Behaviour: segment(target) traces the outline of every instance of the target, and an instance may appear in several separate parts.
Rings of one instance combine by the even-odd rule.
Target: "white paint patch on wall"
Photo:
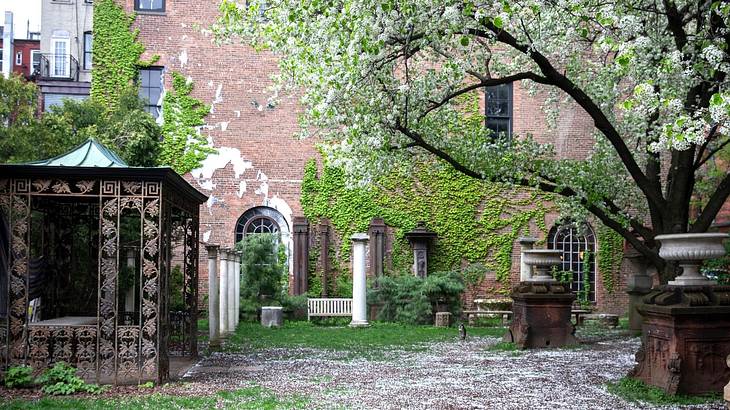
[[[212,208],[216,203],[220,203],[225,202],[221,199],[219,199],[213,195],[210,195],[207,201],[206,202],[206,206],[208,209],[210,215],[212,215]]]
[[[211,191],[215,189],[216,188],[216,184],[214,184],[212,179],[201,179],[197,181],[200,187],[205,190]]]
[[[239,149],[230,147],[218,147],[217,153],[208,155],[206,159],[201,162],[201,167],[191,171],[191,175],[197,179],[203,178],[208,179],[212,178],[216,170],[224,169],[230,162],[233,166],[235,178],[239,179],[244,171],[253,167],[251,162],[243,159]]]
[[[179,56],[179,60],[182,68],[183,68],[187,65],[188,61],[188,54],[186,49],[184,49],[180,52]]]
[[[265,173],[264,174],[260,169],[257,173],[256,180],[261,182],[258,189],[255,190],[255,194],[264,196],[264,205],[267,205],[266,202],[268,198],[269,187],[268,182],[268,178]]]
[[[223,84],[221,83],[219,83],[215,93],[215,98],[213,102],[213,104],[217,104],[223,102],[222,94]]]
[[[204,232],[202,237],[203,241],[203,242],[207,243],[210,239],[212,232],[213,231],[209,230],[205,232]]]
[[[221,129],[222,131],[226,131],[228,127],[229,123],[228,121],[225,121],[220,123]]]
[[[245,193],[247,189],[247,185],[245,179],[244,181],[240,181],[239,185],[239,189],[237,193],[238,198],[242,198],[243,194]]]

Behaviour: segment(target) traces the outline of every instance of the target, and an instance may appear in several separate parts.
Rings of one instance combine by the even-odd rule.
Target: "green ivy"
[[[93,63],[93,73],[90,94],[92,99],[102,104],[111,112],[115,109],[123,92],[134,84],[137,78],[139,67],[148,66],[155,63],[160,56],[155,56],[151,61],[145,62],[139,59],[146,48],[137,40],[139,29],[132,30],[132,25],[135,19],[135,14],[128,14],[113,0],[95,0],[93,10],[93,32],[94,40],[92,49]]]
[[[200,166],[201,161],[205,159],[208,154],[216,152],[213,148],[209,147],[204,137],[199,133],[197,128],[205,124],[205,117],[210,111],[210,106],[195,98],[190,95],[193,89],[193,83],[188,81],[182,74],[172,71],[172,90],[167,91],[163,99],[163,140],[161,146],[160,163],[169,166],[180,174],[184,174]]]
[[[461,268],[462,264],[480,262],[488,269],[495,272],[497,280],[505,287],[509,287],[513,244],[518,237],[529,233],[530,224],[534,223],[541,231],[546,232],[545,215],[553,209],[550,195],[531,190],[475,180],[446,167],[435,168],[424,165],[417,166],[409,172],[394,172],[375,181],[368,187],[353,187],[347,185],[343,170],[326,164],[319,176],[316,163],[312,160],[306,164],[303,177],[301,201],[303,212],[311,222],[325,217],[330,220],[334,230],[340,238],[347,238],[353,233],[367,231],[371,218],[382,217],[387,225],[396,228],[392,256],[393,271],[407,271],[412,263],[412,255],[404,234],[415,227],[417,222],[423,220],[429,228],[439,235],[429,266],[431,271],[446,271]],[[349,254],[350,242],[343,239],[339,251],[339,259],[346,259]]]
[[[598,230],[598,242],[599,246],[598,255],[598,271],[600,272],[603,284],[603,288],[610,294],[615,290],[615,285],[614,278],[620,269],[623,256],[623,250],[624,240],[622,236],[606,226],[601,225]]]

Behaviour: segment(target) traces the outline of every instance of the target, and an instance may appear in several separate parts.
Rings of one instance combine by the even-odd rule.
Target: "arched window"
[[[236,243],[243,240],[244,236],[249,234],[264,233],[280,233],[288,236],[289,231],[287,223],[283,215],[273,208],[265,207],[256,207],[248,210],[240,217],[237,223],[235,233],[235,239]]]
[[[591,227],[587,224],[580,225],[573,223],[553,227],[550,231],[548,237],[548,248],[562,250],[562,271],[572,271],[573,277],[571,288],[573,292],[587,292],[588,301],[595,301],[595,273],[596,269],[595,236]]]

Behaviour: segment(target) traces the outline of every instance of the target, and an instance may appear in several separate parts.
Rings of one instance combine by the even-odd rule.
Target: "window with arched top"
[[[555,226],[551,229],[548,235],[548,248],[562,250],[562,265],[561,270],[573,272],[571,288],[576,293],[587,292],[587,300],[595,301],[596,246],[595,241],[595,235],[591,227],[587,224],[568,223],[563,225]]]
[[[289,232],[287,223],[283,216],[275,209],[267,207],[256,207],[248,210],[238,219],[235,231],[235,243],[241,241],[246,235],[262,233],[280,233],[286,236]]]

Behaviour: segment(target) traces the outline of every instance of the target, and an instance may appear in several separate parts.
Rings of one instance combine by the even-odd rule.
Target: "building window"
[[[31,57],[32,69],[31,74],[38,73],[40,72],[41,56],[41,51],[39,50],[31,50]]]
[[[165,9],[165,0],[135,0],[135,10],[142,11],[152,11],[163,12]]]
[[[158,118],[161,112],[161,99],[163,87],[162,78],[162,67],[151,67],[139,70],[139,82],[140,86],[139,91],[139,98],[145,101],[145,110],[151,114],[154,118]]]
[[[88,31],[84,33],[84,50],[83,63],[84,69],[89,70],[92,68],[92,45],[93,39],[92,32]]]
[[[562,250],[562,261],[561,271],[572,272],[571,290],[583,298],[595,302],[595,290],[596,250],[595,236],[591,227],[587,224],[580,225],[573,223],[553,227],[548,234],[548,248]]]
[[[512,135],[512,83],[486,87],[485,91],[486,101],[485,107],[486,127],[492,131],[494,138],[506,138],[508,141]]]
[[[0,48],[0,71],[4,70],[3,69],[3,50],[4,49]]]
[[[22,51],[16,53],[15,61],[15,65],[21,66],[23,63],[23,55]]]
[[[267,207],[256,207],[248,210],[238,219],[235,230],[235,243],[240,242],[246,235],[264,233],[280,234],[284,237],[288,237],[289,232],[287,223],[282,214],[275,209]]]

